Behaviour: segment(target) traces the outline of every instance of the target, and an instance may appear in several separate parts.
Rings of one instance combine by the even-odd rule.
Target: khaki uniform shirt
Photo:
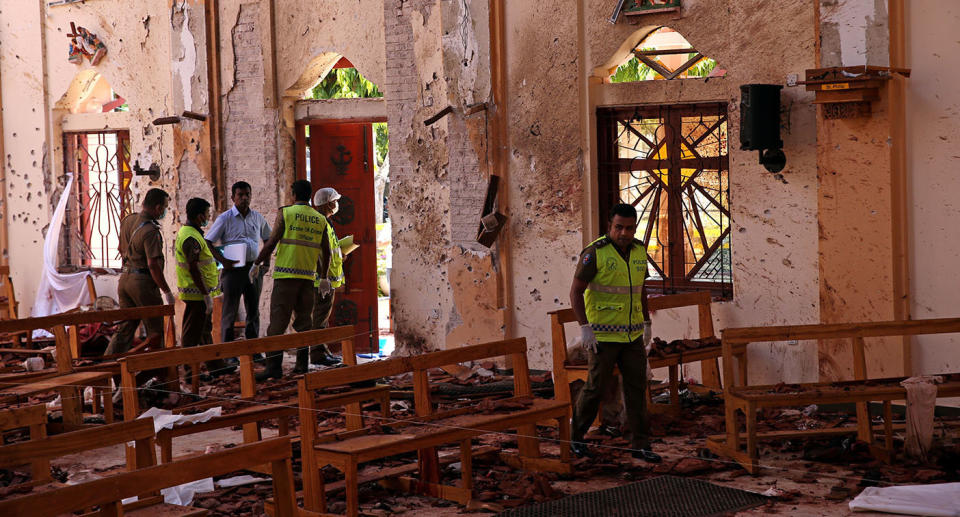
[[[121,223],[119,248],[122,256],[125,268],[132,269],[148,269],[148,259],[153,258],[163,264],[163,242],[159,224],[155,221],[142,213],[137,213],[126,216]]]

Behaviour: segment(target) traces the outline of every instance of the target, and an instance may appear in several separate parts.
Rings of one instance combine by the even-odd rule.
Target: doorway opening
[[[360,246],[344,257],[344,271],[345,285],[337,292],[330,325],[355,325],[359,334],[368,334],[369,340],[358,339],[358,350],[389,356],[394,347],[390,309],[390,292],[389,281],[392,265],[391,227],[387,199],[389,195],[389,135],[385,115],[348,118],[326,117],[321,113],[296,122],[297,178],[310,181],[313,190],[331,186],[340,194],[339,211],[329,219],[339,239],[353,235],[353,242]],[[341,59],[304,94],[304,102],[335,100],[354,103],[383,97],[378,87],[367,79],[345,58]]]

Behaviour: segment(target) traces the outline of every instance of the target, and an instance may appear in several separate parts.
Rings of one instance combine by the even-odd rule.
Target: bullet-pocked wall
[[[579,249],[602,231],[593,222],[597,205],[591,182],[596,173],[595,107],[609,105],[721,101],[729,104],[730,134],[737,134],[740,83],[784,83],[787,73],[801,73],[814,65],[814,11],[808,2],[796,1],[758,9],[727,1],[688,1],[680,14],[623,17],[615,27],[609,24],[610,1],[586,0],[572,4],[506,2],[503,16],[505,27],[506,103],[491,110],[506,109],[508,161],[505,178],[508,243],[488,250],[458,239],[455,225],[467,220],[478,226],[480,202],[463,196],[463,178],[486,178],[493,169],[487,161],[490,131],[469,131],[472,118],[489,122],[490,113],[469,116],[462,90],[452,91],[469,72],[447,42],[453,40],[466,49],[475,37],[481,50],[489,46],[489,2],[387,2],[385,13],[392,172],[395,257],[394,306],[400,346],[438,348],[497,339],[506,334],[527,337],[532,365],[543,368],[550,365],[548,311],[569,306],[569,287]],[[735,299],[714,305],[717,327],[818,321],[815,117],[810,95],[798,88],[784,90],[785,150],[789,163],[781,178],[773,176],[757,163],[756,154],[730,145]],[[596,85],[587,78],[643,25],[669,25],[727,70],[726,78]],[[754,347],[751,373],[758,379],[816,380],[816,347],[779,343]],[[690,332],[696,320],[682,310],[654,315],[657,336]],[[475,102],[490,101],[486,78],[471,76]],[[422,122],[449,104],[454,112],[427,128]],[[474,148],[460,145],[464,128]],[[432,57],[439,48],[445,60]],[[480,175],[470,173],[478,163]]]
[[[63,160],[63,131],[129,130],[132,162],[137,161],[146,169],[153,162],[161,166],[161,180],[153,183],[146,177],[135,177],[132,186],[134,207],[139,205],[141,194],[154,185],[175,192],[171,171],[173,151],[172,129],[152,126],[151,120],[168,114],[169,96],[159,94],[171,90],[171,8],[156,2],[107,0],[90,4],[49,7],[44,3],[11,3],[0,6],[0,76],[2,83],[5,171],[9,241],[8,258],[14,277],[21,316],[29,316],[41,272],[38,262],[52,211],[65,184],[65,170]],[[102,75],[116,93],[126,99],[130,111],[125,113],[71,113],[65,105],[70,99],[71,91],[91,71]],[[96,34],[107,47],[107,55],[95,68],[85,59],[78,65],[67,61],[71,22]],[[97,279],[98,292],[115,296],[116,276],[108,275]],[[172,216],[165,227],[165,237],[173,234]]]
[[[819,318],[817,216],[816,110],[810,103],[812,96],[799,87],[781,90],[781,134],[787,159],[786,168],[778,175],[770,174],[758,162],[757,151],[742,151],[739,146],[740,112],[740,84],[785,84],[788,74],[800,75],[815,64],[815,13],[810,2],[798,0],[769,3],[748,3],[725,0],[685,0],[681,12],[622,17],[614,27],[609,22],[610,1],[587,0],[583,3],[586,74],[605,63],[635,31],[665,26],[677,31],[699,52],[717,62],[716,68],[727,71],[723,77],[609,84],[587,83],[584,97],[588,169],[595,179],[597,137],[595,111],[598,106],[677,104],[695,102],[721,102],[727,104],[733,289],[733,300],[712,303],[715,329],[744,326],[816,323]],[[751,383],[817,381],[816,343],[781,342],[752,344],[748,352]],[[652,314],[654,335],[669,339],[696,337],[697,315],[694,309],[678,309]],[[584,223],[594,234],[583,236],[583,243],[604,231],[593,222],[597,205],[595,190],[587,190]],[[699,365],[687,365],[685,376],[699,379]],[[572,263],[561,275],[572,276]],[[589,175],[583,182],[590,185]]]

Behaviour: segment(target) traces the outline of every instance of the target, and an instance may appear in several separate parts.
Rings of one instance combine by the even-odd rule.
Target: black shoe
[[[265,370],[265,371],[256,374],[254,379],[258,382],[261,382],[271,378],[276,379],[280,379],[282,376],[282,372],[276,371]]]
[[[578,458],[588,457],[592,456],[584,443],[576,442],[572,442],[570,446],[571,453]]]
[[[631,453],[632,457],[642,460],[648,463],[660,463],[662,460],[661,456],[655,453],[649,449],[640,449]]]
[[[311,364],[323,366],[334,366],[340,364],[341,360],[334,356],[325,354],[318,358],[312,359]]]

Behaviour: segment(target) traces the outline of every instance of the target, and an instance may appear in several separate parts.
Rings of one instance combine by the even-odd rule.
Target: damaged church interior
[[[0,15],[0,515],[206,516],[455,516],[957,515],[960,504],[960,290],[954,284],[960,244],[949,224],[958,220],[960,145],[959,1],[941,0],[2,0]]]

